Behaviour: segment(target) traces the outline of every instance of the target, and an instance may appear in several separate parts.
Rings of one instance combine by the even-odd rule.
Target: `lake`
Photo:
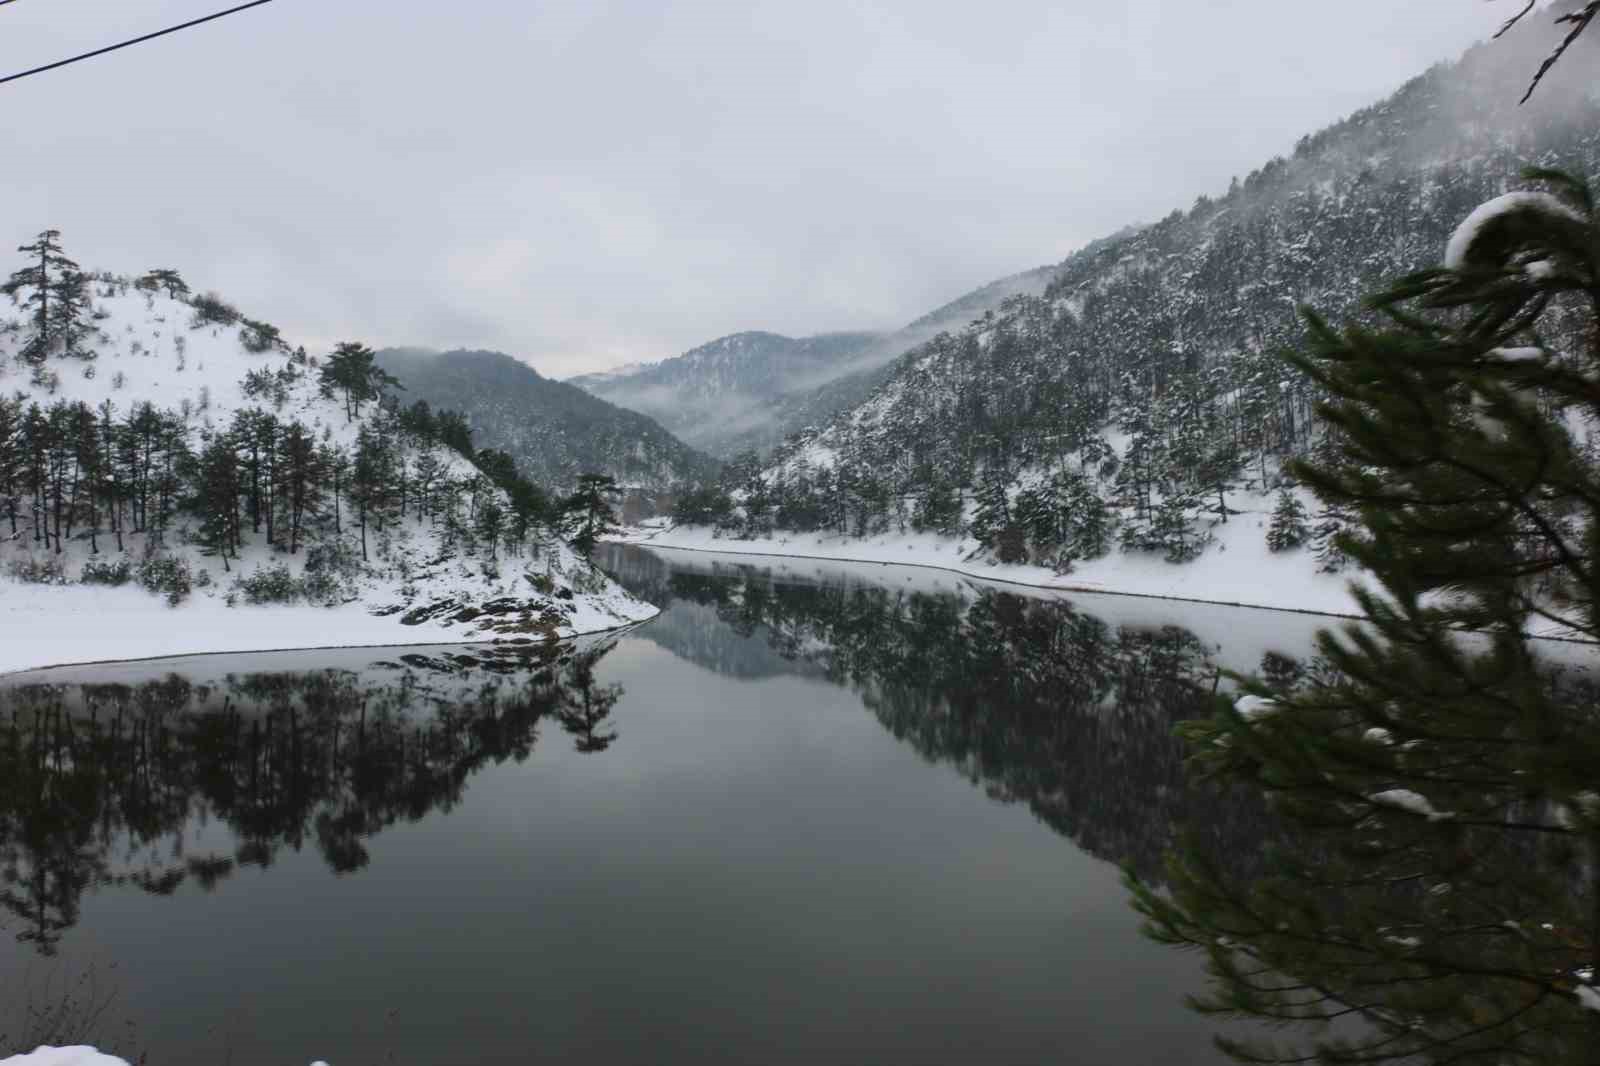
[[[607,1063],[1122,1063],[1223,1061],[1208,1043],[1214,1025],[1181,1005],[1204,986],[1199,959],[1145,942],[1119,879],[1123,865],[1159,882],[1162,856],[1182,828],[1247,867],[1260,850],[1262,812],[1241,796],[1216,796],[1186,782],[1173,724],[1208,712],[1223,669],[1290,668],[1322,620],[1283,613],[1009,589],[930,570],[666,553],[607,546],[599,561],[626,586],[665,608],[660,618],[627,632],[548,649],[433,647],[218,656],[53,670],[6,678],[0,696],[0,1053],[25,1045],[46,1026],[152,1063]]]

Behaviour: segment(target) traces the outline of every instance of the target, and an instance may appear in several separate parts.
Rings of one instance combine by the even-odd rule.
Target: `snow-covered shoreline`
[[[1319,573],[1307,551],[1273,554],[1266,549],[1264,535],[1267,514],[1248,511],[1213,529],[1215,540],[1197,561],[1173,565],[1151,554],[1116,553],[1078,564],[1070,574],[1059,574],[1042,566],[1003,564],[973,554],[980,547],[973,539],[910,533],[855,538],[829,534],[781,532],[771,537],[746,540],[718,536],[713,528],[670,525],[629,529],[611,539],[617,542],[680,550],[756,556],[801,558],[928,567],[991,581],[1059,591],[1129,596],[1347,618],[1363,617],[1350,588],[1351,575]]]
[[[331,608],[306,605],[229,607],[219,601],[199,596],[174,609],[143,589],[28,585],[0,579],[0,675],[58,667],[169,658],[191,655],[413,645],[480,644],[493,639],[463,624],[457,636],[448,619],[413,626],[401,625],[395,616],[372,615],[370,607],[357,604]],[[577,611],[557,630],[561,640],[624,628],[655,617],[659,610],[614,589],[612,593],[576,597]]]

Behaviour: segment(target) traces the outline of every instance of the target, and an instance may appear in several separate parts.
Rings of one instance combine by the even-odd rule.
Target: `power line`
[[[247,3],[128,40],[69,58],[0,78],[0,85],[115,51],[225,17],[232,14],[271,2],[271,0],[252,0]],[[0,5],[16,1],[14,0],[0,0]]]

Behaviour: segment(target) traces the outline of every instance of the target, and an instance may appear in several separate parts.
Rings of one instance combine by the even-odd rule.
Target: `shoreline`
[[[239,655],[287,654],[296,652],[381,650],[391,648],[486,647],[529,648],[557,645],[610,633],[621,633],[654,620],[654,616],[627,622],[612,627],[576,632],[552,641],[472,640],[434,641],[376,644],[365,643],[317,645],[230,650],[226,649],[182,652],[158,655],[65,662],[0,670],[0,681],[11,676],[85,667],[148,663],[168,660]]]
[[[86,667],[227,655],[274,655],[296,651],[333,651],[369,648],[479,647],[534,647],[629,629],[657,617],[662,609],[647,602],[633,619],[593,609],[577,628],[553,640],[519,640],[499,635],[469,635],[443,640],[438,627],[405,627],[359,610],[333,608],[333,618],[328,618],[328,607],[226,607],[204,602],[172,609],[151,596],[148,603],[138,603],[122,620],[129,624],[175,623],[194,634],[194,640],[174,639],[160,632],[121,639],[99,635],[83,649],[83,658],[57,658],[48,651],[30,659],[25,649],[16,655],[0,655],[0,680],[20,674]],[[27,623],[51,616],[50,607],[30,605],[15,611],[11,619],[0,609],[0,643],[18,638]],[[380,623],[342,638],[320,639],[304,632],[304,624],[353,622],[358,614],[362,622]],[[201,632],[221,615],[236,623],[206,641]],[[54,621],[58,627],[74,618],[74,611],[57,611]],[[37,644],[58,647],[68,640],[39,639]],[[188,611],[196,611],[209,618],[181,618]],[[129,653],[117,655],[118,644]],[[250,611],[263,611],[251,619]]]
[[[771,548],[733,547],[725,546],[759,544],[763,542],[718,539],[712,544],[679,544],[658,541],[658,537],[684,527],[670,527],[658,531],[611,539],[607,543],[671,552],[828,562],[864,566],[906,567],[940,572],[971,580],[1055,593],[1111,597],[1269,612],[1347,622],[1365,622],[1366,615],[1351,612],[1224,599],[1213,597],[1071,583],[1071,575],[1055,575],[1056,581],[1029,581],[1024,575],[996,576],[983,571],[994,570],[1024,571],[1029,568],[988,564],[981,568],[950,565],[944,561],[904,560],[875,555],[839,555],[805,550],[805,545],[781,551]],[[1528,639],[1580,646],[1600,646],[1592,640],[1555,633],[1525,632]],[[1340,584],[1347,589],[1351,579],[1343,578]]]
[[[874,565],[928,569],[986,582],[1053,592],[1077,593],[1082,595],[1111,596],[1267,611],[1354,621],[1365,621],[1362,615],[1271,605],[1066,584],[1050,584],[1003,577],[993,577],[976,571],[926,562],[907,562],[885,559],[873,559],[790,552],[760,551],[662,544],[647,538],[640,540],[615,540],[608,543],[656,550],[735,555],[763,558],[801,559],[865,565]]]

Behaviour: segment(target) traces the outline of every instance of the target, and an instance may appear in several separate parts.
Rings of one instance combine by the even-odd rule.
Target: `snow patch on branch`
[[[1425,796],[1412,790],[1398,788],[1383,791],[1369,795],[1367,799],[1378,806],[1401,810],[1424,817],[1431,821],[1447,820],[1455,817],[1454,812],[1443,812],[1436,809]]]
[[[0,1060],[0,1066],[130,1066],[125,1060],[100,1053],[97,1049],[87,1046],[53,1047],[41,1046],[32,1052],[13,1056]]]
[[[1467,265],[1475,245],[1488,227],[1511,215],[1526,212],[1583,224],[1587,221],[1577,210],[1550,193],[1525,190],[1509,193],[1487,201],[1472,211],[1454,232],[1446,246],[1444,264],[1449,270],[1460,270]],[[1549,266],[1541,269],[1554,269]]]
[[[1254,721],[1274,715],[1280,709],[1276,701],[1252,695],[1246,695],[1239,698],[1234,705],[1234,709],[1240,716],[1248,721]]]

